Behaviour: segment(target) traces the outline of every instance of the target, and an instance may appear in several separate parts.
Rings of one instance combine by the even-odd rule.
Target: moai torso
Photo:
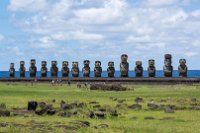
[[[173,66],[171,65],[172,63],[172,56],[170,54],[166,54],[165,57],[165,59],[164,64],[165,64],[163,69],[164,71],[164,76],[167,77],[172,77],[173,71]]]
[[[51,64],[51,68],[50,69],[51,73],[51,77],[57,77],[58,76],[58,72],[57,61],[52,61]]]
[[[156,75],[156,69],[155,64],[155,60],[151,59],[149,61],[148,74],[149,77],[155,77]]]
[[[71,68],[72,77],[79,77],[79,71],[78,62],[72,62],[72,70]]]
[[[179,62],[180,64],[178,68],[180,78],[181,77],[187,77],[187,69],[188,69],[186,64],[186,60],[184,59],[180,59]]]
[[[108,68],[107,69],[108,77],[114,77],[115,71],[114,62],[110,61],[109,63],[108,61]]]
[[[10,64],[9,75],[11,77],[15,77],[15,72],[14,63],[12,63]]]
[[[62,77],[68,77],[69,75],[69,69],[68,64],[70,64],[66,61],[63,61],[62,66],[62,71],[61,69],[62,73]]]
[[[41,77],[47,77],[48,68],[47,67],[47,62],[46,61],[42,61],[41,64]]]
[[[142,62],[140,61],[136,61],[136,65],[135,70],[136,77],[142,77],[143,75],[143,71]]]
[[[102,71],[101,62],[99,61],[95,61],[94,74],[95,77],[101,77]]]
[[[90,66],[89,68],[90,61],[89,60],[86,60],[82,63],[84,63],[84,67],[82,69],[83,77],[90,77]]]
[[[36,64],[36,60],[34,59],[32,59],[30,63],[29,73],[30,71],[30,77],[36,77],[37,67],[34,65]]]
[[[121,77],[128,77],[129,67],[129,63],[127,62],[128,56],[126,54],[122,54],[124,55],[121,55],[121,60],[120,67]]]
[[[20,68],[19,69],[20,77],[25,77],[25,73],[26,69],[25,66],[25,62],[24,61],[20,61]]]

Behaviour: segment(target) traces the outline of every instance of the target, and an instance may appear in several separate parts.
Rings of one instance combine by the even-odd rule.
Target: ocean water
[[[188,77],[200,77],[200,70],[188,70]],[[3,77],[9,77],[9,72],[7,71],[0,71],[0,75],[1,79]],[[164,77],[164,74],[162,70],[157,70],[156,73],[156,77]],[[129,71],[129,77],[135,77],[135,72],[133,71]],[[178,77],[178,70],[174,70],[173,73],[173,77]],[[102,77],[107,77],[107,71],[103,71],[102,73]],[[115,73],[115,77],[120,77],[120,71],[116,71]],[[148,71],[144,71],[143,76],[144,77],[148,77]],[[19,72],[17,71],[16,70],[15,77],[19,77]],[[94,77],[94,72],[92,71],[91,70],[90,77]],[[36,77],[40,77],[40,71],[38,71],[36,75],[38,76]],[[29,73],[27,70],[26,75],[26,77],[29,77]],[[58,77],[61,77],[61,73],[59,70]],[[79,77],[83,77],[82,73],[81,71]],[[50,72],[48,72],[47,76],[50,77]],[[69,77],[72,77],[70,72]]]

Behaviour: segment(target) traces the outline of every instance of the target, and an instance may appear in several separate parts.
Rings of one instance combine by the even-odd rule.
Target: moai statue
[[[166,53],[165,58],[164,64],[165,64],[163,69],[164,71],[164,76],[167,77],[172,77],[173,72],[172,59],[172,55],[171,54],[167,54]]]
[[[180,78],[181,77],[187,77],[187,68],[188,70],[186,63],[186,59],[180,59],[179,62],[180,64],[178,68]]]
[[[155,77],[156,76],[156,72],[155,61],[154,59],[150,59],[148,62],[149,65],[148,70],[148,76],[151,77]]]
[[[136,61],[136,65],[135,70],[136,77],[142,77],[143,76],[143,72],[142,61]]]
[[[79,77],[79,71],[78,62],[74,62],[76,61],[72,62],[72,70],[71,68],[72,77]]]
[[[58,76],[58,72],[57,61],[52,61],[51,64],[51,68],[50,69],[51,73],[51,77],[57,77]]]
[[[36,60],[35,59],[31,59],[30,64],[29,73],[30,71],[30,77],[36,77],[37,67],[35,66],[36,62]]]
[[[82,69],[83,77],[90,77],[90,66],[89,68],[90,61],[88,60],[84,60],[83,65],[84,63],[84,67]]]
[[[41,77],[47,77],[48,68],[47,67],[47,62],[46,61],[42,61],[41,64]]]
[[[94,74],[95,77],[101,77],[102,72],[101,61],[95,61]]]
[[[68,63],[69,65],[68,61],[63,61],[62,64],[62,68],[61,73],[62,71],[62,77],[68,77],[69,75],[69,70]]]
[[[24,61],[20,61],[20,68],[19,69],[20,77],[25,77],[25,73],[26,69],[25,66],[25,62]]]
[[[9,76],[11,77],[15,77],[15,72],[14,63],[10,63]]]
[[[114,77],[115,71],[114,63],[115,62],[111,61],[109,62],[108,63],[108,68],[107,69],[108,77]]]
[[[128,55],[124,54],[122,55],[121,56],[121,60],[120,67],[121,77],[128,77],[129,67],[129,63],[127,62],[128,58]]]

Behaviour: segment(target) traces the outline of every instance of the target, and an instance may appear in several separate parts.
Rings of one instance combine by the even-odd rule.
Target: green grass
[[[95,91],[91,91],[87,89],[78,89],[75,84],[68,86],[65,83],[61,86],[52,86],[46,83],[43,83],[32,86],[27,83],[15,83],[8,85],[5,83],[0,83],[0,103],[6,103],[7,109],[10,110],[13,108],[27,108],[27,103],[29,100],[44,101],[48,103],[52,103],[52,100],[55,99],[54,107],[59,108],[61,100],[72,102],[73,101],[81,101],[85,102],[88,106],[84,108],[86,111],[92,108],[88,104],[91,101],[96,101],[103,105],[109,105],[114,108],[117,103],[109,98],[112,97],[119,99],[126,99],[125,103],[129,105],[135,103],[134,100],[138,96],[143,98],[145,100],[142,104],[143,108],[140,110],[136,110],[125,108],[117,109],[120,115],[115,118],[109,116],[105,119],[94,119],[88,118],[85,114],[69,117],[62,117],[57,114],[52,116],[45,115],[43,116],[38,116],[33,113],[28,115],[4,117],[0,117],[0,123],[7,122],[8,126],[4,127],[0,127],[0,132],[14,132],[12,133],[20,132],[18,133],[27,132],[53,132],[64,133],[68,131],[64,128],[60,127],[59,128],[56,126],[62,125],[66,125],[70,122],[76,120],[85,120],[90,122],[91,126],[88,128],[81,128],[75,132],[86,133],[91,133],[95,132],[100,133],[200,133],[200,111],[196,110],[188,110],[176,111],[172,114],[168,114],[163,111],[153,111],[147,110],[147,101],[153,100],[157,103],[162,104],[172,104],[189,107],[191,103],[191,98],[196,97],[198,100],[197,104],[200,104],[200,86],[190,85],[131,85],[125,84],[132,90],[121,92]],[[107,123],[110,127],[102,129],[96,129],[92,127],[102,123]],[[155,118],[154,120],[146,120],[143,118],[147,116],[151,116]],[[165,117],[171,117],[174,119],[166,120],[159,120]],[[162,99],[168,100],[165,103],[161,102]],[[13,123],[18,125],[13,127]],[[135,117],[138,119],[131,119]]]

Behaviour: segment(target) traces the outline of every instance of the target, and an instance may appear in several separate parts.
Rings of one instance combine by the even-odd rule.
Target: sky
[[[91,61],[90,67],[93,68],[95,60],[102,61],[103,70],[107,69],[108,61],[114,61],[116,69],[119,70],[120,58],[121,54],[127,54],[130,70],[134,70],[135,65],[135,61],[139,60],[143,61],[143,66],[145,70],[148,66],[148,59],[155,59],[157,69],[162,70],[164,62],[164,54],[168,53],[173,55],[173,63],[174,69],[178,68],[180,58],[186,58],[189,70],[200,70],[200,0],[0,0],[0,70],[8,70],[11,62],[15,63],[15,68],[18,69],[20,60],[25,60],[27,69],[29,67],[30,59],[36,59],[38,68],[40,68],[42,59],[48,61],[48,68],[52,60],[57,60],[60,69],[63,60],[69,61],[69,66],[71,69],[71,61],[79,61],[79,67],[82,68],[83,64],[83,60],[88,59]]]

